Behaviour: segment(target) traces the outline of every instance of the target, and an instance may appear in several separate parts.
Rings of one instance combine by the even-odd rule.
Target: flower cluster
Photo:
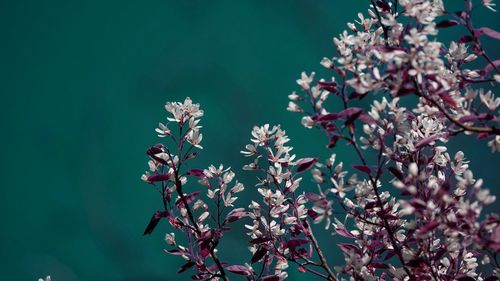
[[[405,281],[428,280],[440,281],[497,280],[500,276],[498,257],[500,250],[500,215],[483,215],[483,207],[495,203],[495,198],[471,170],[464,151],[449,151],[446,144],[459,134],[473,135],[487,144],[493,152],[500,151],[499,100],[487,86],[500,82],[500,60],[491,59],[480,43],[483,36],[500,39],[500,33],[486,27],[475,28],[472,21],[473,1],[466,0],[462,11],[451,13],[445,11],[442,0],[373,1],[367,15],[359,14],[356,22],[347,24],[348,29],[334,39],[339,57],[322,59],[321,64],[333,73],[331,79],[317,79],[315,73],[302,73],[297,82],[301,90],[290,94],[287,110],[301,114],[303,127],[322,129],[328,138],[327,148],[334,149],[344,142],[356,156],[354,166],[348,167],[333,153],[323,161],[320,157],[297,157],[284,130],[279,126],[266,125],[253,127],[250,142],[241,153],[251,161],[242,168],[257,173],[256,189],[261,199],[245,203],[248,207],[236,207],[238,194],[244,190],[243,184],[234,180],[236,174],[220,165],[202,169],[185,169],[185,163],[196,157],[202,137],[198,123],[204,112],[188,98],[182,103],[167,103],[168,121],[175,124],[176,133],[160,122],[158,136],[172,139],[173,148],[159,143],[147,150],[149,170],[141,178],[156,188],[162,197],[163,207],[154,214],[144,233],[149,235],[163,218],[178,232],[166,234],[167,253],[180,256],[185,260],[178,272],[194,269],[193,280],[227,280],[234,274],[253,280],[277,281],[286,279],[291,268],[328,280],[392,280]],[[225,261],[219,257],[218,246],[234,222],[244,220],[251,256],[247,262]],[[338,257],[336,249],[322,247],[314,234],[318,223],[341,242],[336,245],[343,258]],[[468,32],[450,43],[438,41],[439,29],[461,26]],[[184,191],[194,177],[201,189],[190,193]],[[495,7],[493,1],[478,2],[492,11]],[[372,100],[368,108],[364,105],[370,95]],[[483,68],[472,68],[472,61]]]

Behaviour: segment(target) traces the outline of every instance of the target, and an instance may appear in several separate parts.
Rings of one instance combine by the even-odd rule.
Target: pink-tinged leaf
[[[300,266],[296,269],[300,272],[302,272],[302,273],[307,271],[307,270],[304,266]]]
[[[363,110],[364,109],[360,108],[352,107],[353,108],[348,108],[344,110],[337,114],[341,117],[345,117],[346,118],[345,125],[347,126],[351,124],[362,114]]]
[[[167,211],[161,212],[158,211],[154,213],[143,234],[144,235],[148,235],[152,233],[158,224],[161,219],[162,218],[166,217],[169,215]]]
[[[374,48],[377,50],[381,52],[388,53],[388,52],[401,51],[406,51],[406,49],[402,47],[391,46],[385,45],[378,45]]]
[[[292,248],[294,248],[299,247],[308,243],[309,243],[309,240],[305,239],[300,239],[301,238],[297,239],[291,239],[287,241],[287,247]]]
[[[495,68],[496,66],[496,68],[500,67],[500,60],[496,60],[491,63],[493,64],[489,63],[488,63],[486,67],[485,67],[483,71],[484,71],[485,74],[487,74],[494,70]]]
[[[225,268],[226,270],[236,274],[248,276],[248,275],[252,275],[251,274],[250,270],[246,267],[241,265],[233,265]]]
[[[248,216],[248,212],[244,211],[244,209],[242,208],[238,208],[233,210],[226,216],[226,220],[228,223],[232,223],[244,217]]]
[[[439,226],[439,222],[432,220],[419,229],[418,232],[419,235],[423,235],[431,231],[432,231]]]
[[[153,159],[162,164],[165,165],[167,164],[167,161],[157,156],[156,155],[163,152],[163,147],[165,147],[161,144],[158,144],[154,146],[149,148],[146,153]]]
[[[436,134],[428,137],[424,138],[418,142],[417,143],[415,146],[417,149],[427,145],[431,143],[440,138],[440,135]]]
[[[495,39],[500,40],[500,32],[499,32],[487,27],[482,27],[474,30],[474,34],[477,36],[484,35],[486,35],[490,37]]]
[[[439,95],[443,101],[449,105],[450,107],[455,108],[457,107],[457,104],[455,100],[447,93],[441,93]]]
[[[405,96],[415,92],[416,90],[413,83],[411,83],[407,82],[409,83],[404,83],[398,91],[396,95],[398,97]]]
[[[355,238],[357,237],[353,235],[353,234],[349,232],[345,229],[341,228],[337,228],[336,227],[335,232],[338,234],[344,237],[349,238]]]
[[[396,251],[392,250],[389,250],[386,255],[384,259],[385,260],[387,260],[391,258],[396,255]]]
[[[260,244],[268,242],[273,240],[272,238],[266,237],[260,237],[253,239],[249,241],[250,243],[255,244]]]
[[[296,163],[297,166],[298,164],[298,167],[296,171],[297,173],[301,173],[309,169],[317,162],[318,158],[301,158],[303,159],[299,159]]]
[[[371,174],[371,170],[368,166],[364,165],[353,165],[353,168],[366,174],[369,175]]]
[[[490,137],[490,134],[488,133],[479,133],[476,138],[479,140]]]
[[[398,169],[394,167],[389,167],[388,169],[398,180],[402,181],[404,180],[404,176],[402,172]]]
[[[455,20],[443,20],[436,24],[436,27],[441,28],[445,28],[455,26],[459,24],[459,22]]]
[[[474,41],[474,38],[472,36],[468,35],[461,37],[458,41],[458,43],[466,43]]]
[[[381,8],[384,12],[390,12],[391,10],[390,5],[387,3],[383,1],[379,0],[377,0],[376,3],[377,6]]]
[[[455,279],[458,281],[475,281],[477,280],[469,276],[462,276]],[[494,279],[497,280],[499,279]]]
[[[422,210],[427,208],[427,203],[420,199],[411,199],[409,202],[411,206],[418,210]]]
[[[152,175],[148,176],[147,181],[150,182],[155,182],[168,181],[170,179],[170,175],[168,174],[154,174],[156,175]]]
[[[319,81],[317,82],[321,87],[321,88],[331,93],[336,93],[337,91],[337,83],[335,82],[327,82]]]
[[[311,219],[315,220],[318,216],[319,218],[319,214],[313,210],[312,209],[308,209],[307,212],[307,214],[310,218],[311,216]]]
[[[439,261],[443,255],[447,253],[447,250],[444,248],[442,248],[435,252],[435,253],[433,257],[433,258],[435,261]]]
[[[376,124],[376,122],[372,117],[367,114],[362,113],[358,118],[361,122],[371,125]]]
[[[205,177],[203,170],[199,169],[192,169],[188,171],[187,170],[187,175],[198,177]]]
[[[470,122],[478,120],[491,120],[495,117],[492,114],[484,113],[477,115],[471,114],[473,115],[468,115],[464,116],[459,119],[460,122]]]
[[[189,261],[183,265],[178,269],[177,273],[181,273],[194,266],[196,263],[192,261]]]
[[[351,254],[349,253],[354,252],[358,254],[360,253],[359,249],[356,245],[345,243],[339,243],[341,244],[337,244],[342,251],[347,254]]]
[[[421,258],[416,258],[412,260],[411,260],[405,264],[407,265],[407,266],[415,268],[418,268],[425,264],[425,261]]]
[[[280,277],[276,275],[267,275],[269,276],[265,276],[260,279],[263,281],[280,281]]]
[[[201,192],[197,191],[195,192],[194,192],[185,196],[185,198],[188,204],[194,201],[199,194]]]
[[[204,241],[200,246],[201,251],[199,253],[203,259],[209,256],[210,254],[210,241]]]
[[[195,158],[197,156],[198,152],[195,152],[191,153],[185,157],[185,160],[189,160]]]
[[[316,121],[330,121],[339,119],[341,117],[337,114],[333,113],[329,113],[327,114],[314,116],[312,119]]]
[[[340,138],[340,136],[336,135],[334,135],[330,140],[327,146],[327,148],[333,148],[335,147],[337,143]]]
[[[267,249],[263,247],[259,247],[252,257],[251,260],[251,262],[252,264],[257,262],[261,260],[268,252],[268,250]]]
[[[387,264],[374,262],[370,264],[375,268],[380,269],[387,269],[390,267]]]
[[[206,275],[202,273],[200,274],[198,274],[191,276],[192,281],[193,280],[206,280]]]
[[[496,243],[500,243],[500,225],[498,225],[495,229],[491,235],[490,239],[492,239],[490,240]]]
[[[183,251],[181,251],[177,249],[167,250],[169,249],[164,249],[165,252],[172,255],[181,256],[187,254]]]
[[[363,111],[363,109],[362,108],[350,107],[352,108],[348,108],[338,113],[339,117],[349,117],[354,115],[358,115],[362,113]]]

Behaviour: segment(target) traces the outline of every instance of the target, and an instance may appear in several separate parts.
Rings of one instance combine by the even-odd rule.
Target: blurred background
[[[302,128],[299,116],[286,111],[288,93],[297,89],[295,82],[301,71],[321,71],[320,58],[336,56],[331,39],[345,29],[346,22],[354,20],[358,11],[365,12],[369,1],[300,0],[286,1],[72,1],[33,1],[20,0],[0,2],[0,50],[1,136],[0,140],[1,168],[0,210],[2,215],[0,235],[0,271],[4,280],[32,280],[50,273],[55,281],[98,280],[189,280],[189,273],[177,277],[174,273],[183,261],[163,253],[166,223],[161,223],[152,236],[143,237],[142,233],[153,212],[161,206],[159,195],[139,178],[147,168],[146,148],[160,141],[154,132],[157,122],[165,120],[164,102],[182,100],[188,95],[205,109],[203,150],[193,168],[203,168],[212,163],[232,166],[247,188],[242,203],[251,199],[255,175],[240,171],[246,160],[238,152],[247,144],[253,124],[280,124],[288,131],[297,155],[327,157],[333,152],[324,148],[327,141],[320,132]],[[489,153],[485,143],[470,137],[451,143],[451,153],[464,148],[477,176],[485,179],[487,185],[498,195],[499,157]],[[246,237],[236,234],[225,239],[223,250],[227,259],[248,260]],[[480,7],[477,12],[478,24],[500,29],[498,15]],[[351,164],[351,152],[340,145],[335,150],[339,158]],[[499,58],[499,49],[495,42],[487,42],[491,55]],[[334,243],[326,233],[322,237],[327,253]],[[309,280],[296,271],[290,270],[291,280]],[[447,29],[445,36],[454,35],[460,29]],[[331,251],[328,258],[339,260],[338,253]]]

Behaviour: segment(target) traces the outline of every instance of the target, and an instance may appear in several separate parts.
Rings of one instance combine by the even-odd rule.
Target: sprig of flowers
[[[498,214],[482,215],[484,207],[494,203],[496,199],[470,169],[469,162],[462,151],[450,152],[446,143],[461,133],[485,139],[493,152],[500,151],[500,134],[498,112],[500,99],[482,86],[500,82],[499,60],[492,60],[480,43],[482,35],[500,39],[500,33],[486,27],[475,28],[472,22],[473,1],[465,0],[464,10],[454,13],[446,11],[441,0],[373,1],[367,15],[359,14],[355,23],[347,23],[348,30],[333,39],[339,56],[323,59],[320,64],[333,72],[330,79],[318,79],[315,73],[302,73],[297,82],[301,90],[290,94],[287,110],[301,114],[303,127],[322,129],[328,138],[327,148],[334,149],[344,142],[356,155],[355,165],[347,168],[333,152],[329,158],[311,157],[297,158],[286,133],[279,125],[254,126],[249,143],[241,153],[251,161],[242,168],[257,173],[256,190],[262,199],[249,202],[248,208],[235,207],[244,184],[234,180],[236,174],[222,165],[199,169],[186,169],[186,163],[198,155],[202,138],[199,123],[204,112],[188,98],[183,102],[166,103],[169,124],[160,124],[156,131],[160,137],[171,139],[173,146],[158,144],[148,149],[149,169],[141,178],[156,188],[162,197],[163,208],[154,213],[144,233],[149,235],[164,218],[176,232],[166,234],[167,252],[182,257],[185,261],[178,272],[195,269],[194,280],[228,280],[233,273],[249,280],[277,281],[287,279],[290,266],[327,280],[440,280],[444,281],[495,280],[500,277],[498,254],[500,250],[500,218]],[[245,262],[224,261],[218,256],[218,246],[234,222],[245,219],[251,257]],[[335,250],[321,246],[316,238],[314,224],[322,224],[324,229],[343,240]],[[462,26],[469,32],[448,43],[439,42],[439,29]],[[482,69],[471,68],[469,62],[483,60]],[[493,1],[481,1],[485,7],[494,10]],[[191,181],[194,177],[202,190],[194,190]],[[368,109],[360,100],[373,97]],[[342,110],[331,110],[331,103],[339,104]],[[338,250],[343,254],[343,262],[334,253]]]

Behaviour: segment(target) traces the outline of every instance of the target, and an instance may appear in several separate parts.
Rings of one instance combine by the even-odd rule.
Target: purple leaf
[[[410,267],[417,268],[421,267],[421,266],[426,263],[425,262],[422,258],[415,258],[417,259],[410,260],[410,261],[405,264]]]
[[[267,253],[268,251],[267,249],[263,247],[259,247],[252,257],[251,260],[251,262],[252,264],[257,262],[261,260]]]
[[[196,263],[192,261],[189,261],[183,265],[178,269],[177,273],[181,273],[185,271],[195,265]]]
[[[415,146],[417,149],[427,145],[436,140],[439,139],[440,135],[439,134],[435,134],[428,137],[424,138],[418,142]]]
[[[402,47],[391,46],[383,45],[378,45],[374,48],[377,50],[381,52],[385,52],[385,53],[389,52],[400,51],[407,51]]]
[[[356,238],[356,236],[355,236],[346,230],[347,229],[341,228],[337,228],[336,227],[335,232],[338,234],[344,237],[349,238]]]
[[[241,275],[247,275],[245,276],[251,275],[251,273],[247,267],[240,265],[234,265],[224,268],[227,270],[233,273]]]
[[[205,176],[203,170],[199,169],[192,169],[188,171],[187,170],[187,175],[198,177],[203,177]]]
[[[352,108],[348,108],[338,113],[339,117],[348,117],[362,113],[363,110],[361,108],[351,107]]]
[[[475,281],[477,280],[469,276],[461,276],[463,277],[459,277],[455,280],[462,281]]]
[[[155,174],[157,175],[152,175],[148,176],[147,181],[149,182],[153,182],[168,181],[170,179],[170,175],[168,174]]]
[[[466,43],[474,41],[474,38],[471,36],[468,35],[466,36],[461,37],[458,41],[458,43]]]
[[[376,124],[376,122],[372,117],[367,114],[362,113],[358,118],[358,119],[364,123],[371,125]]]
[[[455,108],[457,107],[457,104],[455,100],[447,93],[440,93],[439,95],[443,101],[447,103],[450,107]]]
[[[377,6],[381,8],[384,12],[390,12],[391,10],[391,9],[388,3],[385,2],[380,0],[377,0],[376,3]]]
[[[297,173],[301,173],[309,169],[317,162],[318,158],[301,158],[303,159],[299,159],[296,163],[297,166],[298,164],[298,167],[296,171]]]
[[[345,243],[344,243],[337,244],[343,252],[347,254],[350,254],[350,252],[354,252],[358,254],[360,253],[359,249],[356,245]]]
[[[261,281],[280,281],[280,277],[276,275],[267,275],[269,276],[265,276],[261,278]]]
[[[232,223],[244,217],[248,216],[248,212],[244,211],[244,209],[242,208],[238,208],[233,210],[226,216],[226,220],[228,223]]]
[[[152,233],[161,219],[161,218],[166,217],[169,215],[167,211],[162,212],[156,211],[158,212],[155,212],[147,226],[143,234],[144,235],[148,235]]]
[[[441,28],[445,28],[455,26],[459,24],[459,22],[455,20],[443,20],[436,24],[436,27]]]
[[[149,148],[146,153],[152,158],[157,161],[165,165],[168,164],[166,163],[168,162],[161,158],[156,156],[158,154],[163,152],[163,147],[165,147],[161,144],[158,144],[154,146]]]
[[[382,269],[387,269],[390,267],[387,264],[374,262],[370,264],[375,268]]]
[[[312,119],[316,121],[328,121],[335,120],[339,119],[340,116],[337,114],[333,113],[329,113],[327,114],[314,116]]]
[[[260,244],[268,242],[273,240],[272,238],[266,237],[260,237],[253,239],[249,241],[250,243],[255,244]]]
[[[474,30],[474,35],[478,36],[483,35],[483,34],[495,39],[500,40],[500,32],[499,32],[487,27],[482,27]]]
[[[287,241],[287,247],[292,248],[300,247],[301,246],[310,242],[308,241],[310,240],[304,239],[298,238],[300,239],[291,239]]]
[[[335,147],[337,143],[340,138],[340,136],[336,135],[334,135],[330,140],[327,146],[327,148],[333,148]]]
[[[493,64],[489,63],[483,70],[485,74],[488,74],[489,73],[495,69],[495,67],[500,67],[500,60],[496,60],[491,63]]]
[[[402,181],[404,180],[404,176],[402,172],[398,169],[394,167],[389,167],[388,169],[398,180]]]
[[[481,113],[483,114],[475,115],[473,114],[464,116],[459,119],[460,122],[469,122],[479,120],[491,120],[495,117],[491,114],[485,113]]]
[[[435,229],[435,228],[439,226],[439,222],[432,220],[419,229],[418,232],[419,235],[423,235]]]
[[[365,165],[354,165],[353,168],[366,174],[369,175],[371,174],[371,169]]]
[[[364,109],[353,107],[352,108],[348,108],[338,113],[339,117],[345,117],[346,119],[345,124],[346,126],[351,124],[362,114],[363,110]]]
[[[201,192],[197,191],[195,192],[194,192],[185,196],[185,198],[188,204],[194,201],[199,194]]]
[[[392,250],[391,250],[389,251],[388,251],[384,259],[385,260],[387,260],[391,258],[396,255],[396,251]]]
[[[321,86],[321,88],[331,93],[336,93],[337,91],[337,83],[335,82],[328,82],[318,81],[317,84]]]

